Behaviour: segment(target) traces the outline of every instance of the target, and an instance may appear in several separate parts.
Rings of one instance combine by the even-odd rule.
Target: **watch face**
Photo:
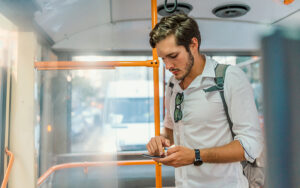
[[[201,160],[196,160],[194,163],[195,166],[199,166],[203,164],[203,161]]]

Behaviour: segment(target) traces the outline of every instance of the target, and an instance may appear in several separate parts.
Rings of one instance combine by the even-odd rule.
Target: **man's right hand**
[[[154,155],[159,156],[157,155],[161,156],[164,155],[164,149],[162,148],[166,147],[170,147],[170,140],[169,140],[162,136],[155,136],[157,137],[152,137],[150,141],[149,141],[147,145],[147,149],[150,155]]]

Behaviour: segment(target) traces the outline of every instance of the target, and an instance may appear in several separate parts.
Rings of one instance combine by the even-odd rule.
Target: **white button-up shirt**
[[[209,92],[205,93],[203,89],[216,85],[214,80],[215,76],[215,69],[217,62],[206,56],[206,63],[202,74],[196,77],[188,87],[184,91],[179,85],[180,81],[175,79],[172,75],[168,84],[166,92],[166,107],[167,111],[164,123],[165,128],[173,129],[173,132],[175,145],[179,145],[194,149],[201,149],[222,146],[229,143],[233,140],[230,129],[223,106],[222,100],[218,91]],[[234,139],[240,141],[245,151],[245,158],[251,162],[260,155],[263,145],[263,138],[261,129],[259,125],[258,115],[254,100],[252,88],[244,73],[238,67],[230,66],[226,72],[224,86],[224,93],[230,117],[233,123],[233,130],[236,135]],[[204,163],[200,166],[189,165],[181,167],[175,169],[175,173],[176,187],[193,188],[248,188],[248,182],[243,173],[242,165],[238,162],[232,163]],[[174,122],[175,99],[177,92],[183,92],[184,98],[181,107],[183,114],[182,121]],[[173,88],[169,87],[170,81],[174,84]]]

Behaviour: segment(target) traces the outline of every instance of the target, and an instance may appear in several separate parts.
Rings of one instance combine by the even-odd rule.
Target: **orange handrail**
[[[65,70],[84,69],[103,69],[119,67],[128,66],[134,66],[134,67],[138,66],[153,67],[158,66],[158,64],[157,60],[148,60],[146,61],[101,61],[93,62],[73,61],[57,61],[39,62],[35,62],[35,68],[38,70]]]
[[[159,99],[159,69],[158,71],[159,66],[159,62],[157,52],[155,48],[153,50],[152,48],[153,59],[157,62],[158,66],[153,67],[153,71],[154,89],[154,111],[155,131],[155,136],[159,136],[160,134],[160,118]],[[151,0],[151,11],[152,25],[152,29],[154,28],[157,23],[157,0]],[[161,166],[158,162],[156,165],[156,187],[162,187],[162,175]]]
[[[1,187],[2,188],[6,188],[7,183],[9,178],[10,172],[12,168],[14,160],[14,156],[12,152],[11,152],[6,148],[5,147],[5,152],[6,152],[9,157],[10,155],[10,160],[5,174]]]
[[[130,160],[128,161],[113,161],[95,162],[86,162],[72,163],[68,163],[56,165],[48,169],[38,180],[38,186],[39,186],[54,172],[61,169],[71,168],[84,167],[84,168],[91,167],[103,166],[116,165],[120,166],[133,165],[152,165],[156,163],[155,161],[151,160]]]

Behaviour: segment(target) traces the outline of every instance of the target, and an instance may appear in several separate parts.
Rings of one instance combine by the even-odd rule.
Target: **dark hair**
[[[198,41],[198,51],[201,43],[201,38],[200,33],[197,22],[193,19],[184,14],[180,13],[182,14],[177,14],[165,17],[163,17],[159,23],[153,28],[149,35],[150,36],[150,40],[149,41],[152,48],[155,48],[156,44],[167,37],[173,34],[174,34],[177,46],[178,45],[182,45],[187,49],[185,50],[189,51],[189,45],[191,42],[192,37],[196,37]]]

